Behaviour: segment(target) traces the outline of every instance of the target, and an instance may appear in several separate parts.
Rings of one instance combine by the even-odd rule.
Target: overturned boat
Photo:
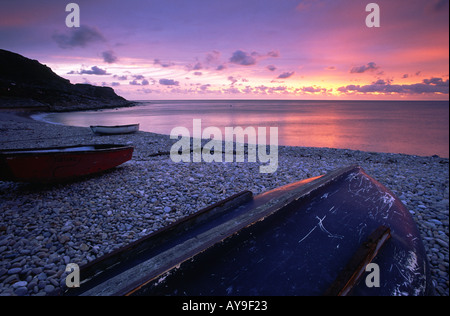
[[[42,183],[63,181],[81,177],[105,171],[111,169],[120,165],[131,159],[134,149],[133,147],[124,145],[83,145],[62,147],[0,150],[0,181],[35,182],[42,182]]]
[[[127,125],[105,126],[90,126],[91,129],[94,134],[107,135],[129,134],[138,132],[140,127],[140,124],[132,124],[131,125]]]
[[[79,288],[67,289],[65,295],[84,295],[115,296],[119,295],[220,296],[280,296],[351,295],[389,296],[394,295],[430,295],[432,291],[427,257],[416,225],[407,209],[388,189],[365,173],[361,167],[353,166],[337,170],[322,176],[293,183],[254,197],[250,191],[243,192],[218,203],[112,253],[81,267],[81,283]]]

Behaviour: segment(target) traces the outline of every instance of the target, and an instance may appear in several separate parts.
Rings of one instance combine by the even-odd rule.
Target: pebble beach
[[[411,213],[420,231],[428,256],[436,296],[449,296],[449,159],[436,156],[426,157],[398,154],[378,153],[329,148],[279,147],[279,168],[274,174],[263,174],[259,172],[259,163],[244,162],[220,163],[174,163],[167,154],[174,142],[169,136],[143,132],[128,135],[108,136],[94,136],[89,128],[63,126],[35,121],[27,117],[8,112],[0,112],[0,149],[60,146],[82,144],[127,144],[135,147],[134,155],[132,160],[108,172],[67,183],[41,185],[0,181],[0,295],[37,296],[58,295],[65,284],[65,268],[68,263],[85,264],[156,231],[178,220],[241,191],[248,190],[256,195],[289,183],[321,175],[339,168],[357,164],[400,198]]]

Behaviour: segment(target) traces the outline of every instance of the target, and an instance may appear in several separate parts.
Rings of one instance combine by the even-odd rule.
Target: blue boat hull
[[[255,197],[212,215],[205,211],[175,225],[165,232],[160,232],[145,241],[150,247],[140,252],[138,261],[112,275],[94,283],[84,295],[252,296],[305,296],[331,294],[382,296],[403,295],[430,295],[432,291],[427,257],[416,224],[406,208],[394,194],[358,167],[342,169],[324,176],[295,183]],[[388,231],[372,258],[364,256],[365,266],[348,264],[355,260],[355,254],[369,246],[368,238],[382,226]],[[356,271],[349,271],[360,276],[350,281],[345,279],[348,269]],[[369,263],[380,269],[364,271]],[[116,293],[107,291],[115,283]],[[140,274],[138,280],[132,281],[136,274]],[[200,220],[208,214],[209,219]],[[181,229],[176,228],[189,224]]]

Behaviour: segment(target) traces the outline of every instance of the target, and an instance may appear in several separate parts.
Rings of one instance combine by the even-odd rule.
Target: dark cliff
[[[64,111],[87,110],[131,106],[133,103],[117,95],[111,87],[99,87],[86,84],[72,84],[67,80],[57,75],[48,67],[35,60],[32,60],[15,53],[0,49],[0,108],[26,108],[39,110],[56,111]]]

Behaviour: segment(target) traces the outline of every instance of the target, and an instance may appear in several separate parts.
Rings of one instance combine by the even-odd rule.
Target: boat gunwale
[[[63,155],[86,154],[105,153],[126,150],[130,150],[135,148],[129,145],[107,144],[91,144],[89,145],[60,146],[56,147],[34,148],[30,148],[10,149],[0,150],[0,157],[9,158],[7,157],[26,156],[35,156],[58,155]],[[67,149],[82,148],[83,147],[91,147],[91,150],[69,151],[64,151],[62,150]]]
[[[111,129],[118,128],[135,127],[139,127],[140,126],[139,122],[138,124],[119,125],[110,126],[100,125],[91,125],[90,128],[107,128]]]

